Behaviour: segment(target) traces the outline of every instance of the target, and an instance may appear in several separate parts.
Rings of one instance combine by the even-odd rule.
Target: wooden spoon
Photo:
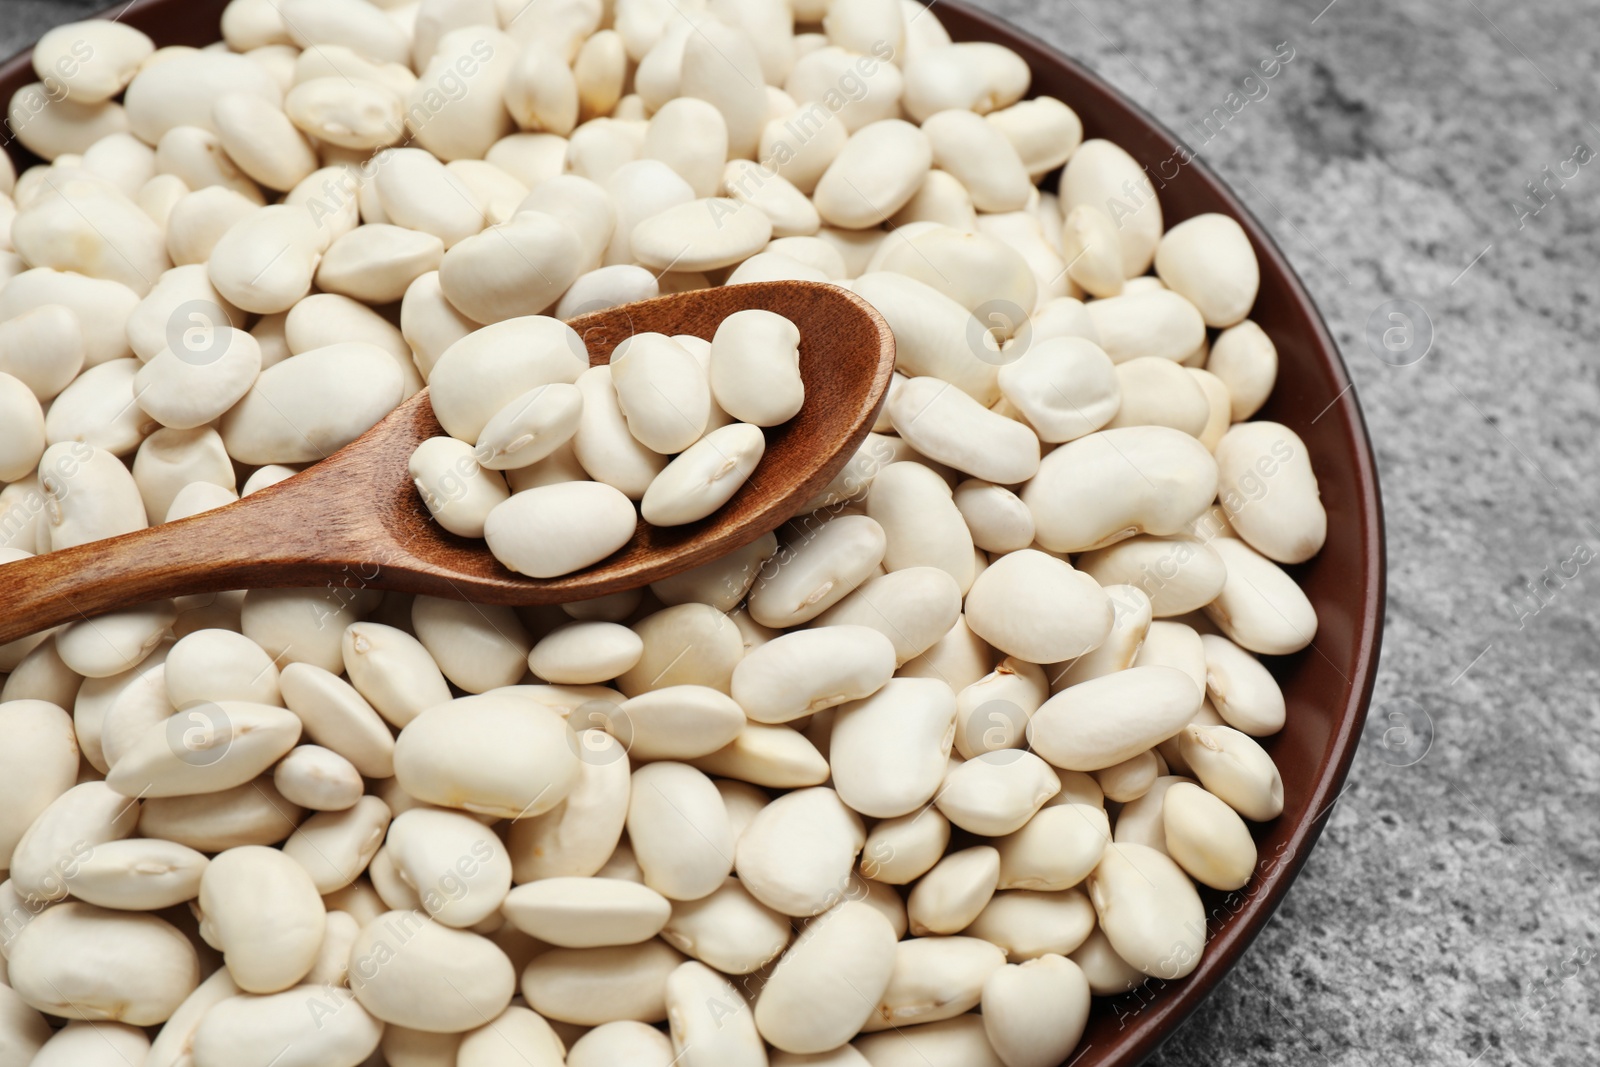
[[[779,281],[698,290],[601,311],[570,322],[587,344],[592,366],[608,362],[614,348],[631,334],[649,332],[711,338],[725,316],[754,307],[786,316],[800,329],[799,366],[806,390],[804,408],[792,421],[766,431],[767,449],[753,475],[728,504],[703,521],[664,529],[641,523],[631,541],[618,552],[584,571],[549,580],[527,578],[502,567],[482,541],[456,537],[433,522],[408,473],[408,460],[420,441],[443,434],[424,388],[352,443],[300,474],[219,510],[0,566],[0,644],[58,625],[157,599],[218,591],[268,587],[326,587],[335,607],[366,586],[493,604],[532,605],[587,599],[633,589],[720,557],[781,525],[837,475],[871,429],[883,402],[896,354],[888,325],[867,303],[844,288],[814,282]]]

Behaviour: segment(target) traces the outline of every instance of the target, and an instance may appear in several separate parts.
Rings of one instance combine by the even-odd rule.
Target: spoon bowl
[[[640,521],[629,544],[590,568],[552,579],[533,579],[507,570],[483,542],[452,535],[434,522],[410,478],[407,461],[421,441],[443,434],[424,388],[356,440],[303,472],[231,505],[149,529],[5,564],[0,573],[0,644],[68,622],[160,598],[238,589],[277,587],[381,588],[492,604],[533,605],[588,599],[633,589],[716,559],[780,526],[837,475],[869,432],[882,405],[894,365],[895,347],[889,327],[871,306],[845,288],[817,282],[777,281],[698,290],[594,312],[569,322],[587,346],[591,365],[607,364],[615,347],[632,334],[651,332],[711,338],[724,318],[743,309],[765,309],[790,319],[800,330],[799,365],[806,392],[803,410],[786,424],[766,429],[766,452],[748,481],[726,505],[704,520],[675,527],[655,527]]]

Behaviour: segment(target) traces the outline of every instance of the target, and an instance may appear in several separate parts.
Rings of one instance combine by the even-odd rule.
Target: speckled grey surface
[[[1174,129],[1204,116],[1282,41],[1296,58],[1203,152],[1275,234],[1314,294],[1343,348],[1378,451],[1389,528],[1389,628],[1370,726],[1346,792],[1286,902],[1239,967],[1155,1060],[1162,1065],[1583,1065],[1600,1060],[1600,728],[1600,606],[1597,602],[1600,364],[1594,339],[1600,332],[1600,158],[1580,167],[1535,215],[1525,187],[1585,148],[1600,149],[1599,111],[1600,30],[1581,4],[1515,5],[1503,0],[1343,0],[1254,5],[1240,0],[983,0],[983,4],[1088,64]],[[1370,314],[1391,299],[1417,301],[1432,321],[1432,345],[1421,360],[1399,368],[1378,360],[1364,340]],[[105,5],[98,0],[0,0],[0,52],[10,53],[47,26]]]

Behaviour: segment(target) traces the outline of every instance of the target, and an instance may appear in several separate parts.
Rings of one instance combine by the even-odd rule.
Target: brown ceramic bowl
[[[1371,446],[1339,352],[1309,295],[1266,230],[1202,161],[1188,161],[1158,191],[1168,226],[1204,212],[1222,212],[1238,220],[1252,240],[1261,266],[1261,291],[1252,316],[1275,342],[1281,362],[1277,386],[1261,416],[1287,424],[1305,440],[1315,466],[1328,516],[1327,545],[1313,561],[1291,569],[1317,609],[1320,628],[1313,648],[1269,662],[1287,697],[1286,729],[1264,742],[1283,774],[1285,812],[1256,832],[1261,868],[1244,890],[1206,894],[1209,941],[1202,962],[1188,978],[1168,984],[1153,980],[1142,990],[1111,1001],[1098,1000],[1073,1067],[1137,1064],[1153,1052],[1224,978],[1268,920],[1306,859],[1347,774],[1363,724],[1377,666],[1384,607],[1384,547],[1380,497]],[[1019,53],[1033,68],[1032,94],[1052,95],[1068,103],[1082,118],[1086,136],[1111,138],[1162,179],[1173,172],[1179,140],[1093,73],[1013,27],[953,0],[942,0],[936,12],[956,40],[999,42]],[[217,40],[223,0],[135,0],[120,16],[164,45],[204,45]],[[0,103],[35,78],[24,54],[0,66]],[[20,168],[34,162],[14,142],[8,146]]]

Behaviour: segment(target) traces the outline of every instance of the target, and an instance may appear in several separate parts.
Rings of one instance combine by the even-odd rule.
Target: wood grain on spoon
[[[371,587],[497,604],[543,604],[585,599],[635,588],[715,559],[781,525],[837,475],[871,429],[884,398],[894,364],[894,340],[885,322],[866,302],[843,288],[819,283],[784,281],[704,289],[610,309],[572,320],[595,365],[608,362],[613,349],[631,334],[649,332],[710,338],[726,315],[748,308],[766,309],[791,319],[800,330],[800,368],[806,391],[804,408],[791,422],[766,430],[767,449],[756,471],[729,503],[704,521],[662,529],[641,522],[631,542],[586,571],[544,581],[507,571],[482,542],[453,536],[433,522],[409,477],[407,462],[420,441],[443,434],[423,389],[351,444],[298,475],[223,508],[145,530],[0,566],[0,643],[101,613],[161,598],[228,590],[273,587],[329,587],[330,596],[348,598],[347,590]]]

